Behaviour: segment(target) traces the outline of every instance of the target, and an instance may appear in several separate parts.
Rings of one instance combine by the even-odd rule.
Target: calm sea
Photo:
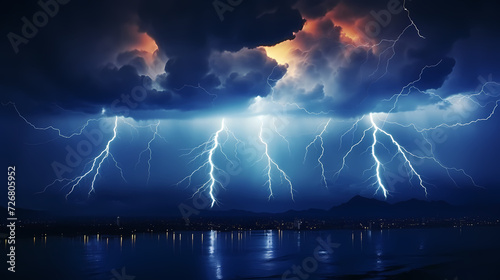
[[[500,228],[438,228],[434,229],[403,229],[368,231],[334,230],[328,231],[262,231],[218,232],[214,231],[198,232],[168,232],[132,235],[127,237],[113,236],[88,236],[74,237],[48,236],[44,238],[18,239],[16,274],[6,273],[7,264],[3,262],[2,279],[39,279],[62,280],[97,279],[114,280],[205,279],[421,279],[461,280],[466,279],[500,279]],[[7,245],[4,245],[1,259],[5,261]]]

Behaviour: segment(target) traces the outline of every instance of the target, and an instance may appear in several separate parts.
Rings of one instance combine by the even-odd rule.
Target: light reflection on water
[[[25,270],[26,277],[35,277],[44,266],[50,268],[54,262],[63,262],[59,267],[64,279],[112,279],[111,270],[125,267],[128,274],[135,276],[137,280],[148,279],[234,279],[255,277],[281,279],[281,275],[295,265],[300,266],[305,259],[313,257],[315,249],[321,260],[311,279],[319,279],[335,276],[369,273],[375,273],[377,277],[365,279],[376,279],[382,275],[396,274],[416,268],[450,261],[456,255],[473,250],[486,250],[496,253],[500,248],[499,229],[479,229],[460,232],[460,229],[421,229],[417,230],[352,231],[348,230],[324,231],[285,231],[277,230],[220,232],[216,231],[198,232],[175,232],[135,234],[128,236],[87,235],[73,238],[49,236],[37,237],[19,241],[19,255],[25,256],[26,268],[35,265],[32,259],[36,259],[38,270]],[[327,248],[316,248],[321,244],[317,239],[328,240],[341,245],[332,251]]]
[[[265,233],[266,238],[264,239],[265,245],[264,243],[265,250],[263,254],[263,258],[266,260],[270,260],[274,257],[273,240],[273,232],[274,231],[270,230],[266,232]]]

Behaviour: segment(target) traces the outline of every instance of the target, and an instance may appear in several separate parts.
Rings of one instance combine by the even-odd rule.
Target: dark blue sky
[[[176,213],[179,203],[193,203],[191,197],[197,188],[218,209],[243,209],[257,211],[284,211],[290,209],[327,208],[346,201],[356,194],[394,202],[414,198],[463,203],[497,202],[500,197],[498,130],[499,118],[495,109],[500,101],[499,37],[496,2],[450,1],[301,1],[101,1],[97,2],[44,0],[9,3],[2,11],[0,84],[2,107],[2,166],[16,165],[19,205],[26,208],[96,214],[151,214]]]

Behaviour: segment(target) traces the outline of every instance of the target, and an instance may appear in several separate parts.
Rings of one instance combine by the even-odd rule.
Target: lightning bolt
[[[347,164],[346,164],[348,156],[353,152],[353,150],[363,142],[366,136],[366,134],[369,130],[373,128],[373,126],[370,126],[370,127],[364,130],[362,136],[359,141],[354,144],[352,144],[350,148],[347,152],[342,158],[342,163],[341,167],[338,171],[337,170],[333,176],[334,178],[339,176],[342,171],[347,167]],[[361,117],[356,123],[359,123],[365,116]]]
[[[441,123],[437,125],[431,127],[423,128],[418,127],[416,124],[412,123],[405,125],[395,122],[387,121],[387,115],[384,122],[391,124],[397,125],[401,127],[406,128],[412,127],[416,131],[420,133],[435,130],[439,128],[449,128],[464,127],[479,123],[480,122],[484,122],[490,120],[495,114],[498,107],[500,103],[500,99],[496,100],[497,101],[488,102],[488,104],[495,104],[489,112],[487,116],[475,119],[465,122],[458,122],[450,124],[446,123]],[[480,104],[472,98],[478,95],[476,92],[476,94],[464,95],[448,98],[450,99],[444,100],[453,104],[453,99],[459,99],[458,103],[459,102],[464,99],[468,99],[475,104],[483,108],[485,108],[487,105]],[[489,96],[492,97],[499,97],[497,96]]]
[[[22,115],[14,102],[8,102],[4,104],[1,105],[5,106],[9,106],[9,105],[13,107],[17,114],[25,123],[31,127],[36,130],[43,131],[53,131],[57,132],[58,136],[64,138],[69,139],[75,136],[80,136],[87,127],[88,127],[91,122],[95,122],[101,120],[102,120],[102,118],[96,119],[88,119],[84,125],[83,125],[78,129],[74,132],[70,134],[66,134],[62,132],[62,130],[51,125],[49,126],[43,127],[39,127],[34,124],[28,120],[25,116]]]
[[[475,181],[472,176],[467,173],[464,169],[461,169],[453,167],[449,167],[445,165],[438,160],[434,153],[434,148],[431,142],[423,134],[423,138],[424,138],[426,142],[431,148],[430,156],[419,156],[406,150],[404,151],[406,152],[413,157],[423,160],[430,160],[434,162],[440,166],[441,168],[445,169],[447,173],[449,178],[453,181],[456,186],[458,186],[457,182],[454,180],[450,173],[450,171],[454,171],[462,174],[470,180],[475,187],[481,187]]]
[[[375,164],[371,167],[375,169],[375,175],[368,179],[376,178],[376,182],[371,185],[377,185],[376,193],[381,190],[386,199],[389,193],[381,178],[381,173],[384,166],[377,155],[376,149],[377,143],[385,147],[380,141],[377,136],[378,134],[382,134],[390,138],[392,144],[396,147],[398,152],[395,154],[393,158],[398,154],[403,157],[405,166],[407,167],[410,174],[414,175],[418,178],[420,187],[425,191],[426,198],[428,194],[427,189],[421,176],[415,169],[412,163],[407,156],[416,156],[408,151],[396,141],[392,134],[381,128],[375,121],[372,112],[369,115],[371,126],[364,130],[362,136],[359,141],[352,145],[346,154],[343,156],[341,168],[333,175],[337,178],[347,165],[346,164],[346,160],[356,147],[360,145],[365,139],[369,131],[372,130],[373,141],[371,145],[371,154]],[[365,117],[363,117],[356,122],[358,122]]]
[[[435,130],[439,128],[450,128],[463,127],[490,120],[495,114],[500,102],[500,99],[486,102],[486,104],[482,104],[474,98],[498,98],[498,95],[488,93],[486,89],[492,86],[499,86],[500,83],[492,81],[484,81],[480,89],[477,93],[467,94],[458,94],[445,99],[438,95],[431,92],[422,91],[414,86],[415,83],[421,80],[423,72],[427,69],[438,66],[441,62],[440,60],[437,64],[425,66],[421,71],[418,79],[406,85],[401,92],[383,101],[388,101],[395,99],[393,106],[389,112],[386,115],[383,121],[383,124],[391,124],[399,126],[403,128],[413,128],[416,132],[420,133],[425,141],[431,148],[429,156],[420,156],[410,152],[403,147],[397,147],[412,157],[420,159],[433,161],[447,172],[449,178],[458,186],[457,182],[453,178],[450,173],[450,171],[457,172],[468,178],[475,187],[481,187],[475,181],[472,176],[467,173],[464,169],[446,166],[434,155],[434,148],[431,142],[427,139],[426,134],[429,131]],[[437,125],[425,128],[419,128],[416,124],[412,123],[406,125],[393,121],[387,121],[388,118],[391,112],[395,110],[398,102],[402,96],[409,96],[411,89],[415,89],[420,93],[428,95],[432,97],[438,98],[441,102],[454,104],[459,103],[466,99],[467,100],[482,108],[486,108],[489,104],[494,104],[489,112],[486,116],[464,122],[456,122],[451,124],[445,123],[441,123]],[[407,89],[407,93],[403,93]]]
[[[373,72],[369,75],[369,77],[373,77],[380,69],[380,65],[382,61],[382,56],[386,53],[390,51],[391,53],[390,57],[387,60],[385,64],[385,70],[383,74],[377,78],[374,82],[376,82],[385,76],[388,72],[388,70],[390,63],[395,56],[396,54],[395,48],[400,39],[406,32],[406,31],[412,27],[412,23],[411,25],[406,26],[403,30],[396,38],[396,39],[389,40],[391,39],[383,39],[378,43],[370,47],[368,50],[373,52],[373,51],[376,47],[380,47],[381,45],[385,43],[389,43],[389,45],[378,54],[378,59],[377,66]]]
[[[363,119],[363,117],[356,120],[351,127],[351,128],[341,135],[339,143],[339,148],[338,150],[340,151],[342,147],[343,143],[343,138],[352,131],[353,135],[351,143],[351,147],[353,144],[354,138],[354,134],[357,130],[359,122]]]
[[[396,54],[395,48],[401,38],[408,30],[413,29],[420,39],[427,39],[422,34],[419,28],[411,16],[410,10],[406,6],[406,0],[404,0],[402,5],[405,12],[406,12],[409,23],[399,34],[395,39],[382,39],[376,44],[369,43],[357,46],[349,44],[344,47],[354,47],[355,49],[362,48],[375,54],[375,48],[381,48],[381,52],[377,55],[378,59],[376,68],[368,77],[373,77],[380,70],[382,62],[382,56],[385,54],[390,52],[390,56],[385,63],[384,71],[373,83],[377,82],[389,72],[389,66]],[[282,103],[274,100],[274,88],[270,82],[278,82],[278,79],[272,79],[271,77],[275,70],[280,65],[276,65],[273,69],[267,79],[267,83],[271,90],[271,101],[276,104],[284,107],[289,106],[295,107],[309,115],[319,116],[324,115],[328,115],[334,112],[333,110],[316,112],[313,112],[298,104],[293,102],[286,102]],[[381,46],[388,44],[385,48]],[[365,62],[367,62],[368,56]],[[286,76],[289,73],[285,73]]]
[[[323,165],[322,159],[324,155],[325,151],[323,138],[323,134],[324,134],[328,126],[331,121],[331,119],[330,118],[324,126],[321,132],[317,135],[315,137],[306,147],[306,151],[304,157],[303,163],[305,163],[308,153],[310,147],[318,141],[319,141],[321,150],[321,152],[317,159],[318,163],[317,167],[318,166],[320,166],[321,170],[321,178],[324,185],[328,188],[328,185],[326,180],[324,164]]]
[[[270,199],[274,196],[273,192],[272,183],[272,171],[273,165],[279,173],[281,179],[285,179],[290,188],[290,192],[292,200],[295,200],[293,195],[294,191],[292,183],[289,177],[279,166],[272,158],[269,154],[269,148],[268,143],[264,140],[263,135],[263,131],[264,123],[262,119],[260,128],[259,137],[260,142],[263,144],[265,148],[264,153],[259,161],[263,160],[265,158],[267,159],[267,163],[265,168],[267,175],[267,180],[265,184],[267,184],[270,193],[268,199]]]
[[[61,189],[63,189],[71,185],[70,191],[65,195],[66,199],[72,194],[74,190],[85,178],[90,177],[94,173],[92,178],[90,190],[88,195],[95,191],[95,184],[103,163],[105,159],[109,158],[113,161],[115,166],[119,171],[122,179],[126,182],[122,168],[121,168],[113,155],[110,151],[110,145],[115,140],[117,135],[118,118],[116,115],[115,119],[115,123],[113,131],[113,137],[110,139],[105,148],[99,155],[92,160],[86,163],[84,167],[85,171],[92,162],[91,168],[88,171],[81,175],[71,179],[67,178],[56,179],[45,187],[41,192],[37,192],[36,194],[44,193],[48,188],[58,183],[65,183]],[[20,118],[27,124],[35,130],[40,131],[53,131],[57,132],[58,136],[65,139],[70,139],[76,136],[80,136],[90,124],[90,123],[102,120],[105,118],[93,119],[88,119],[82,127],[70,134],[63,133],[61,129],[51,125],[44,127],[37,126],[28,120],[19,110],[14,102],[9,102],[1,105],[6,106],[12,106]]]
[[[404,0],[403,3],[403,7],[406,12],[407,12],[407,16],[410,22],[410,26],[413,26],[417,33],[420,38],[425,39],[425,37],[421,35],[421,33],[419,29],[412,18],[409,11],[406,6],[406,0]]]
[[[104,150],[91,161],[85,165],[84,169],[86,169],[90,162],[92,163],[91,168],[86,172],[81,175],[76,177],[72,179],[58,179],[53,182],[46,187],[44,191],[49,187],[59,182],[60,183],[66,182],[61,189],[63,189],[71,185],[70,190],[65,196],[66,200],[74,191],[77,186],[85,179],[92,176],[91,186],[90,184],[90,190],[88,193],[89,197],[95,190],[95,185],[97,178],[100,174],[101,168],[104,161],[108,158],[112,160],[115,166],[119,171],[123,180],[126,181],[124,176],[123,171],[119,166],[116,160],[110,150],[111,145],[116,138],[117,137],[118,117],[116,116],[114,121],[113,136],[107,143]]]
[[[393,157],[391,161],[400,154],[410,175],[410,181],[413,175],[418,178],[419,185],[424,191],[427,198],[428,192],[421,174],[417,172],[412,163],[411,158],[432,161],[447,172],[449,178],[458,186],[458,184],[452,176],[450,172],[457,172],[468,178],[475,187],[480,187],[475,181],[472,176],[463,169],[445,165],[438,159],[434,153],[434,147],[429,139],[427,139],[426,132],[439,128],[448,128],[468,126],[480,122],[486,121],[492,118],[498,107],[500,100],[496,100],[487,102],[494,105],[490,112],[484,117],[465,122],[458,122],[451,124],[443,123],[427,128],[419,128],[416,124],[412,123],[406,125],[392,121],[387,121],[390,112],[381,120],[383,124],[391,124],[399,126],[403,128],[413,128],[416,132],[420,133],[425,141],[431,147],[429,155],[422,156],[411,152],[403,146],[398,143],[392,134],[376,123],[374,112],[369,114],[370,126],[364,130],[362,135],[358,142],[354,143],[343,157],[341,167],[333,176],[338,177],[343,170],[347,167],[347,159],[354,149],[364,141],[369,131],[373,129],[373,141],[369,149],[371,148],[371,155],[375,163],[372,168],[364,171],[363,174],[367,171],[375,169],[375,174],[366,181],[374,178],[376,179],[373,185],[377,184],[377,192],[381,190],[385,198],[389,193],[381,177],[383,170],[385,170],[384,165],[377,155],[376,146],[381,145],[388,150],[377,136],[384,135],[390,139],[392,144],[397,148],[397,152]],[[485,92],[485,87],[492,85],[500,85],[495,82],[487,82],[482,87],[480,92],[466,95],[453,96],[447,100],[462,99],[474,100],[473,98],[482,94],[497,98],[498,96],[489,94]],[[431,67],[435,67],[437,65],[431,65],[424,68],[421,73],[418,80],[410,83],[399,93],[387,100],[395,99],[394,104],[390,111],[394,111],[401,96],[409,95],[409,93],[403,93],[405,89],[412,87],[414,83],[420,79],[424,69]],[[354,129],[365,116],[355,122],[348,132]],[[482,105],[477,102],[484,109],[486,105]],[[341,135],[341,139],[348,133]],[[435,94],[423,92],[426,94],[433,95]]]
[[[286,142],[289,154],[291,154],[290,144],[289,142],[284,135],[281,134],[276,125],[276,118],[273,118],[273,127],[276,133],[277,134]]]
[[[458,95],[445,99],[436,94],[420,90],[414,85],[420,81],[425,70],[429,68],[437,67],[441,61],[435,64],[425,66],[421,71],[417,79],[404,86],[400,92],[383,101],[394,101],[392,108],[385,114],[385,118],[376,120],[374,112],[368,115],[370,126],[364,130],[360,139],[354,144],[354,140],[359,124],[366,116],[359,118],[340,138],[339,151],[342,147],[344,137],[352,132],[353,136],[350,148],[342,158],[342,164],[339,170],[333,176],[338,178],[347,165],[347,159],[368,137],[368,133],[372,130],[372,141],[366,152],[371,151],[371,156],[374,162],[372,168],[364,171],[375,170],[375,174],[368,179],[376,179],[372,186],[378,186],[375,193],[382,192],[385,198],[390,194],[382,179],[381,175],[385,168],[377,153],[377,147],[381,146],[390,151],[383,143],[383,139],[390,139],[390,143],[397,149],[391,161],[400,155],[410,176],[410,183],[414,176],[418,178],[419,184],[427,197],[428,193],[421,175],[417,171],[412,163],[411,158],[432,161],[447,171],[449,178],[457,184],[449,172],[459,172],[466,176],[477,186],[472,177],[462,169],[446,166],[435,156],[433,144],[426,137],[426,132],[440,128],[451,128],[467,126],[492,119],[497,110],[500,100],[483,104],[473,98],[483,94],[488,95],[484,90],[486,86],[491,84],[500,85],[494,82],[486,82],[479,93],[467,95]],[[434,126],[422,128],[413,123],[403,124],[387,120],[395,109],[401,98],[409,95],[413,89],[425,94],[438,98],[443,102],[451,102],[457,99],[461,101],[466,99],[483,108],[490,104],[494,104],[487,116],[468,121],[449,124],[443,123]],[[204,158],[200,166],[176,184],[188,181],[188,186],[192,184],[193,176],[204,168],[208,168],[207,180],[196,190],[195,194],[204,191],[208,192],[212,201],[211,208],[217,203],[215,195],[218,186],[224,187],[223,183],[216,179],[216,172],[224,172],[216,165],[214,157],[218,151],[228,161],[232,163],[223,148],[231,136],[236,140],[234,155],[238,160],[237,146],[242,143],[226,126],[223,118],[221,126],[207,141],[191,150],[187,155],[196,155],[189,163]],[[123,172],[110,150],[112,144],[117,138],[118,119],[116,115],[114,123],[113,136],[107,143],[104,149],[94,158],[86,163],[83,169],[88,171],[72,179],[58,179],[48,186],[58,183],[64,183],[63,188],[71,186],[66,198],[81,184],[83,180],[92,178],[88,195],[95,191],[95,185],[97,178],[102,172],[102,165],[106,159],[111,159],[125,181]],[[394,136],[383,127],[387,124],[391,124],[406,128],[412,128],[421,135],[431,147],[431,154],[427,156],[420,156],[409,151],[396,140]],[[409,23],[394,40],[383,39],[368,48],[372,51],[384,44],[389,44],[379,52],[377,67],[370,76],[376,75],[380,71],[382,60],[382,56],[390,52],[390,56],[386,61],[384,73],[378,77],[377,81],[387,74],[390,63],[396,54],[395,47],[403,35],[410,29],[414,29],[421,39],[425,39],[410,13],[405,0],[402,7],[406,13]],[[266,160],[267,185],[269,189],[269,199],[273,197],[273,169],[277,171],[283,183],[283,178],[290,188],[291,199],[294,200],[294,190],[290,178],[270,156],[269,147],[263,136],[264,123],[261,119],[259,138],[264,147],[264,152],[260,160]],[[40,127],[31,122],[21,114],[15,103],[9,102],[3,106],[11,105],[22,120],[35,130],[56,132],[58,136],[67,139],[81,135],[91,123],[102,119],[89,119],[78,129],[69,133],[65,133],[60,129],[53,126]],[[305,148],[304,162],[305,162],[311,146],[319,144],[321,152],[317,159],[318,165],[321,169],[321,178],[324,185],[328,188],[323,161],[325,153],[324,140],[323,136],[332,120],[330,118],[323,128]],[[160,124],[159,120],[155,125],[148,126],[153,133],[147,144],[146,148],[140,152],[136,166],[140,164],[144,154],[148,154],[147,167],[148,173],[147,180],[148,184],[151,176],[152,144],[157,138],[164,138],[158,133]],[[279,104],[285,106],[293,106],[311,115],[319,115],[328,114],[332,112],[311,112],[296,103]],[[212,94],[199,85],[195,86],[185,85],[177,91],[187,88],[198,89],[213,97],[212,102],[216,99],[218,95]],[[274,103],[274,87],[270,84],[279,80],[270,78],[278,66],[276,65],[266,81],[272,90],[271,98]],[[287,139],[278,129],[276,125],[276,119],[273,119],[272,125],[275,131],[287,144],[290,153],[290,143]],[[123,118],[123,122],[137,129],[137,127],[127,122]],[[224,132],[226,136],[226,141],[221,141]],[[106,114],[104,108],[101,114]]]
[[[151,163],[152,157],[153,151],[152,153],[151,144],[156,140],[157,136],[165,141],[167,140],[161,136],[158,132],[159,128],[161,122],[159,120],[155,125],[151,125],[149,127],[153,133],[153,134],[152,138],[148,141],[147,146],[139,155],[138,160],[135,166],[137,169],[137,167],[140,163],[142,156],[144,153],[148,153],[148,157],[147,164],[148,167],[147,184],[149,184],[149,182],[151,174]],[[154,126],[154,130],[153,131],[153,126]]]
[[[182,91],[183,89],[188,88],[197,89],[202,91],[209,96],[212,97],[212,106],[214,102],[217,99],[218,95],[210,92],[203,87],[199,84],[196,86],[184,84],[181,88],[177,89],[174,89],[178,92]]]
[[[441,59],[440,61],[433,65],[427,65],[422,68],[417,79],[408,83],[408,84],[403,87],[399,93],[393,95],[391,98],[382,100],[382,102],[390,101],[393,99],[395,100],[392,107],[388,112],[386,116],[389,116],[396,108],[399,101],[402,96],[407,96],[411,93],[411,89],[419,89],[413,86],[418,82],[421,81],[423,73],[428,69],[430,68],[434,68],[440,65],[442,61]]]
[[[401,38],[409,29],[413,28],[421,39],[427,39],[421,34],[420,30],[412,18],[409,10],[406,6],[406,0],[403,0],[403,8],[406,12],[409,23],[401,32],[395,39],[382,39],[376,44],[375,44],[367,49],[373,52],[374,49],[382,46],[382,44],[388,43],[388,46],[381,51],[378,56],[378,60],[376,69],[368,77],[373,77],[380,69],[381,59],[384,54],[390,52],[391,54],[387,60],[385,64],[385,70],[383,74],[377,78],[374,82],[376,82],[385,76],[388,72],[388,68],[392,60],[396,54],[395,48],[397,44]]]
[[[450,128],[463,127],[490,120],[495,114],[500,102],[497,95],[488,93],[486,89],[492,86],[499,86],[499,83],[492,81],[481,80],[483,83],[480,90],[476,93],[468,94],[457,94],[445,99],[438,95],[431,92],[423,91],[414,86],[415,83],[421,80],[423,72],[427,69],[438,66],[441,62],[440,60],[437,64],[426,66],[422,69],[417,80],[411,82],[404,87],[401,92],[384,101],[388,101],[395,99],[394,103],[391,109],[386,115],[383,121],[384,125],[387,123],[399,126],[405,128],[413,128],[416,132],[421,133],[422,137],[431,148],[430,155],[426,156],[418,156],[402,148],[406,153],[412,157],[424,160],[430,160],[437,164],[447,172],[449,178],[458,186],[458,185],[449,172],[454,171],[462,174],[470,180],[475,187],[480,187],[474,180],[472,176],[467,173],[464,169],[446,166],[439,160],[437,158],[434,153],[434,148],[431,142],[427,139],[426,134],[428,132],[440,128]],[[420,93],[439,99],[443,104],[459,104],[464,100],[468,100],[479,107],[485,109],[489,104],[494,104],[489,112],[486,116],[464,122],[456,122],[451,124],[445,123],[441,123],[437,125],[425,128],[421,128],[413,123],[406,125],[400,124],[402,123],[387,120],[391,112],[395,110],[398,102],[402,96],[408,96],[413,88]],[[486,104],[481,104],[477,99],[482,99],[484,98],[494,98],[495,100],[486,102]],[[408,92],[404,93],[405,89]]]
[[[421,93],[436,97],[443,102],[454,104],[456,101],[461,102],[465,99],[472,102],[481,108],[485,108],[489,104],[494,104],[486,117],[482,117],[464,122],[458,122],[450,124],[446,123],[441,123],[437,125],[425,128],[419,128],[416,124],[412,123],[406,125],[393,121],[387,121],[391,111],[395,110],[398,101],[401,96],[406,96],[410,94],[410,92],[403,94],[403,91],[396,95],[385,101],[389,101],[394,98],[396,98],[394,104],[389,113],[388,112],[383,120],[383,124],[389,124],[396,125],[403,128],[411,128],[420,133],[427,144],[431,147],[429,155],[425,156],[420,156],[410,152],[403,147],[400,147],[403,152],[412,157],[423,160],[428,160],[432,161],[442,168],[447,172],[449,178],[453,181],[456,186],[458,185],[451,175],[451,171],[459,173],[468,178],[475,187],[481,187],[475,181],[472,176],[463,169],[454,167],[450,167],[442,163],[434,154],[434,147],[426,136],[426,132],[441,128],[450,128],[463,127],[490,120],[495,114],[499,104],[500,100],[498,99],[486,102],[486,104],[482,104],[474,99],[475,98],[489,97],[498,98],[498,95],[490,94],[484,89],[493,85],[498,87],[500,84],[496,82],[490,81],[483,84],[479,92],[470,94],[461,94],[452,96],[446,99],[441,98],[440,96],[430,92],[422,91],[412,85],[416,82],[414,81],[406,86],[406,88],[413,88]],[[435,67],[437,64],[436,65],[426,66],[426,68]],[[421,73],[417,82],[421,78],[424,68]]]
[[[383,192],[385,197],[387,198],[387,190],[384,186],[380,177],[380,169],[381,165],[380,161],[377,157],[375,151],[375,146],[378,142],[376,135],[379,130],[381,132],[390,138],[392,142],[397,148],[399,153],[403,156],[405,163],[409,168],[411,172],[417,176],[419,181],[419,185],[422,187],[425,192],[427,198],[428,193],[420,174],[415,170],[411,162],[408,158],[406,153],[406,149],[401,146],[394,138],[391,134],[380,128],[375,122],[373,118],[373,113],[370,114],[370,119],[372,126],[374,129],[373,135],[374,141],[372,145],[372,156],[377,164],[376,171],[377,181],[379,188],[376,190],[381,189]]]
[[[203,183],[195,192],[193,196],[200,192],[207,191],[211,200],[211,208],[218,202],[214,194],[217,186],[224,188],[223,183],[216,179],[215,172],[224,172],[222,169],[218,168],[214,161],[214,155],[218,149],[225,159],[232,163],[232,162],[222,148],[224,142],[221,143],[221,134],[225,132],[227,137],[231,136],[234,137],[237,142],[236,144],[241,143],[227,127],[226,127],[224,118],[222,119],[220,128],[209,138],[209,140],[190,150],[188,153],[182,156],[192,155],[197,153],[189,163],[191,163],[202,157],[206,156],[206,159],[191,173],[178,182],[176,185],[179,185],[186,181],[188,187],[191,185],[194,175],[202,170],[203,168],[208,167],[208,180]]]
[[[376,168],[376,176],[378,185],[377,192],[380,188],[383,192],[384,197],[387,198],[388,191],[382,182],[380,174],[380,169],[382,165],[380,161],[376,155],[376,144],[378,141],[376,131],[377,133],[378,129],[376,126],[373,133],[373,143],[371,146],[372,156],[375,162]],[[370,113],[370,117],[372,124],[372,128],[376,125],[373,121],[372,116]]]

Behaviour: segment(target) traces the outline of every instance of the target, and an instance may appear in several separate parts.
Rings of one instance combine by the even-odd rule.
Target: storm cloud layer
[[[65,196],[74,188],[68,202],[100,209],[129,209],[133,213],[138,206],[177,211],[177,204],[193,195],[193,189],[177,183],[195,170],[191,188],[211,179],[206,156],[211,155],[219,175],[231,174],[227,189],[215,188],[224,209],[283,210],[317,207],[328,208],[357,194],[372,195],[384,184],[392,195],[386,199],[441,199],[458,202],[498,200],[498,124],[499,88],[500,34],[496,2],[371,0],[291,0],[125,1],[31,0],[6,2],[1,10],[0,79],[2,125],[9,136],[2,140],[4,166],[15,164],[19,170],[20,203],[28,208],[61,210],[68,206]],[[266,158],[272,158],[293,183],[293,192],[276,168],[266,169]],[[274,184],[276,201],[270,203],[267,181]],[[380,177],[374,176],[378,160],[382,163]],[[77,186],[66,183],[84,177]]]
[[[94,2],[66,1],[23,1],[10,4],[2,18],[2,74],[0,78],[3,102],[29,100],[42,112],[54,105],[76,111],[99,112],[104,108],[121,115],[117,101],[124,104],[123,95],[130,95],[138,85],[147,95],[133,111],[172,110],[205,112],[247,108],[256,96],[267,97],[275,89],[275,100],[297,104],[311,111],[335,112],[339,115],[359,115],[375,110],[387,110],[376,105],[383,99],[390,97],[407,84],[417,79],[423,67],[439,64],[425,72],[415,86],[422,90],[439,90],[442,97],[476,89],[478,76],[496,75],[498,71],[494,64],[500,58],[495,49],[499,44],[499,34],[491,2],[422,1],[406,3],[416,26],[407,26],[411,23],[401,1],[234,1],[108,1]],[[262,48],[283,43],[288,45],[286,59],[280,60]],[[46,23],[39,28],[34,23],[41,22],[40,11],[50,12]],[[414,105],[434,102],[425,97]]]

